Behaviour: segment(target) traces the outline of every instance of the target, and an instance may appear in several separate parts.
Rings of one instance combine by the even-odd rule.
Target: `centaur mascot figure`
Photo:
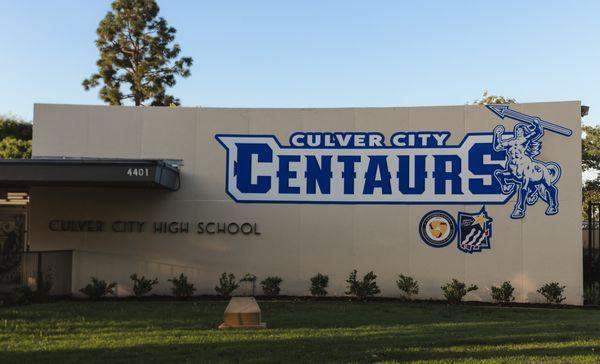
[[[507,195],[513,193],[515,189],[518,195],[511,217],[517,219],[525,217],[526,206],[535,204],[540,198],[547,203],[546,215],[554,215],[558,213],[558,191],[555,185],[561,174],[561,167],[556,162],[543,162],[534,158],[541,153],[541,138],[544,134],[544,129],[539,118],[531,118],[530,123],[520,122],[513,127],[513,136],[503,140],[505,129],[501,124],[495,127],[493,133],[493,146],[495,151],[505,151],[507,158],[504,170],[496,170],[494,174],[501,185],[502,193]]]

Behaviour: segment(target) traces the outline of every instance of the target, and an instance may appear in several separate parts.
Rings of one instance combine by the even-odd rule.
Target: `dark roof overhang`
[[[93,158],[49,158],[21,159],[6,159],[0,160],[0,189],[27,189],[33,186],[75,186],[141,188],[153,188],[175,190],[180,188],[180,180],[179,167],[182,161],[176,160],[144,159],[115,159]]]

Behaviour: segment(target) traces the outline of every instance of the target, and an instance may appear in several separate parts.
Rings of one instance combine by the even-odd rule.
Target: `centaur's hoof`
[[[524,210],[516,209],[518,210],[513,211],[513,213],[511,215],[512,218],[517,219],[523,218],[525,214]]]
[[[551,206],[549,207],[548,207],[546,211],[546,215],[554,215],[558,213],[558,208],[556,207]]]

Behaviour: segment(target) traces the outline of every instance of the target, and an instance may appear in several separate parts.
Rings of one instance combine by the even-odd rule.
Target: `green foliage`
[[[517,101],[515,99],[502,96],[494,95],[489,94],[487,90],[485,91],[484,91],[482,96],[480,99],[474,100],[472,104],[477,105],[500,104],[509,104],[514,103]]]
[[[151,291],[154,285],[158,284],[158,278],[152,279],[148,279],[144,276],[138,277],[136,273],[130,276],[130,277],[134,284],[133,289],[134,294],[137,298],[143,296]]]
[[[477,290],[479,288],[475,285],[468,286],[463,282],[458,281],[458,280],[453,278],[452,281],[441,287],[444,295],[447,301],[452,304],[460,303],[466,295],[469,292]]]
[[[34,301],[35,297],[35,293],[30,287],[26,286],[21,286],[13,289],[10,293],[8,298],[8,302],[13,305],[17,305],[18,306],[28,304]]]
[[[17,139],[13,137],[6,137],[0,141],[0,159],[27,159],[31,158],[32,148],[32,144],[31,140],[23,140]]]
[[[496,302],[503,303],[507,303],[512,301],[515,299],[513,294],[514,292],[514,288],[510,281],[504,281],[500,287],[494,286],[491,287],[491,292],[492,299]]]
[[[375,295],[381,292],[380,291],[377,285],[376,280],[377,276],[371,271],[368,273],[360,280],[357,279],[357,270],[353,270],[346,281],[348,284],[346,294],[355,296],[363,300],[367,298]]]
[[[39,282],[37,281],[35,290],[28,286],[21,286],[13,289],[8,296],[8,303],[14,305],[22,305],[37,302],[46,302],[49,297],[49,293],[53,286],[53,273],[52,269],[49,269]]]
[[[0,330],[2,337],[1,363],[111,363],[126,362],[159,363],[185,362],[228,363],[255,361],[278,363],[328,363],[332,362],[347,363],[375,362],[398,363],[451,363],[460,362],[493,364],[552,363],[597,363],[600,340],[600,312],[596,310],[572,309],[553,309],[491,308],[470,305],[406,304],[395,302],[374,302],[364,305],[338,301],[311,302],[297,301],[259,302],[267,324],[277,328],[264,330],[235,330],[224,332],[215,329],[223,315],[224,302],[199,301],[192,304],[164,301],[129,300],[114,302],[99,301],[84,303],[65,300],[46,305],[34,305],[0,310]]]
[[[4,117],[0,116],[0,159],[26,159],[31,158],[31,154],[32,146],[31,142],[32,136],[32,124],[13,117]]]
[[[590,126],[582,125],[582,169],[584,172],[590,170],[600,170],[600,126]],[[596,203],[600,202],[600,179],[596,178],[595,180],[590,180],[585,182],[582,189],[582,214],[584,219],[587,219],[588,207],[591,203]]]
[[[182,299],[191,297],[196,289],[192,283],[188,283],[188,278],[182,272],[178,277],[174,277],[168,281],[172,282],[172,292],[175,297]]]
[[[97,36],[96,45],[100,53],[100,58],[96,63],[99,71],[83,81],[82,85],[86,91],[102,84],[99,95],[102,100],[112,105],[121,105],[124,100],[131,99],[138,106],[148,101],[155,106],[164,106],[172,104],[179,104],[179,100],[171,95],[166,94],[166,88],[174,86],[176,82],[176,76],[187,77],[191,74],[190,70],[193,60],[189,57],[178,57],[181,50],[180,45],[174,42],[176,29],[169,26],[164,18],[158,16],[159,8],[155,0],[114,0],[111,9],[97,27]]]
[[[547,303],[554,304],[559,304],[566,299],[563,295],[564,290],[567,286],[562,286],[557,282],[552,282],[544,284],[536,291],[541,294],[546,299]]]
[[[256,286],[256,277],[254,274],[246,273],[240,280],[240,282],[249,283],[251,283],[252,287],[252,296],[255,296]]]
[[[49,268],[43,276],[41,281],[36,283],[37,285],[35,293],[35,297],[36,301],[41,302],[48,300],[49,293],[53,287],[54,283],[54,272],[52,268]]]
[[[582,169],[585,171],[589,169],[593,169],[600,170],[600,126],[592,126],[582,125]]]
[[[256,276],[252,274],[248,273],[247,273],[239,280],[242,282],[255,282],[256,280]]]
[[[239,286],[233,273],[228,274],[225,272],[223,272],[219,280],[219,285],[214,288],[216,292],[225,297],[231,296],[231,293],[236,290]]]
[[[600,179],[586,181],[583,185],[582,190],[582,216],[583,220],[588,220],[588,209],[591,203],[600,203]],[[600,219],[600,216],[593,216],[596,220]]]
[[[310,279],[311,283],[310,291],[311,295],[316,296],[322,297],[327,295],[327,289],[329,282],[329,276],[321,274],[322,273],[318,273]]]
[[[413,295],[417,295],[419,291],[419,287],[418,282],[411,277],[400,274],[398,279],[396,283],[398,287],[403,293],[403,297],[409,300],[411,299]]]
[[[596,283],[595,282],[592,286],[584,289],[584,303],[587,304],[596,305],[600,305],[600,284]]]
[[[32,140],[32,124],[14,117],[8,116],[0,116],[0,140],[8,137],[12,137],[16,139],[23,140]]]
[[[271,276],[273,277],[268,277],[266,278],[262,281],[260,283],[264,294],[268,296],[275,296],[279,295],[280,289],[279,285],[281,284],[282,280],[283,279],[277,276]]]
[[[110,294],[114,294],[114,290],[116,286],[116,282],[107,283],[107,282],[103,280],[99,280],[99,279],[95,277],[91,277],[91,282],[79,291],[89,297],[90,299],[95,300],[99,299],[104,296]]]

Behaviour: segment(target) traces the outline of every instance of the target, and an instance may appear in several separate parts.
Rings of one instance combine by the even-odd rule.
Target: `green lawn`
[[[126,300],[99,302],[60,302],[19,307],[0,308],[0,362],[98,362],[109,363],[117,361],[138,362],[233,362],[237,361],[250,362],[323,362],[422,361],[445,362],[459,360],[474,362],[521,362],[528,360],[563,362],[600,362],[600,311],[575,309],[550,309],[506,308],[387,302],[259,302],[269,329],[261,331],[217,331],[226,302],[169,302],[149,301],[139,302]]]

